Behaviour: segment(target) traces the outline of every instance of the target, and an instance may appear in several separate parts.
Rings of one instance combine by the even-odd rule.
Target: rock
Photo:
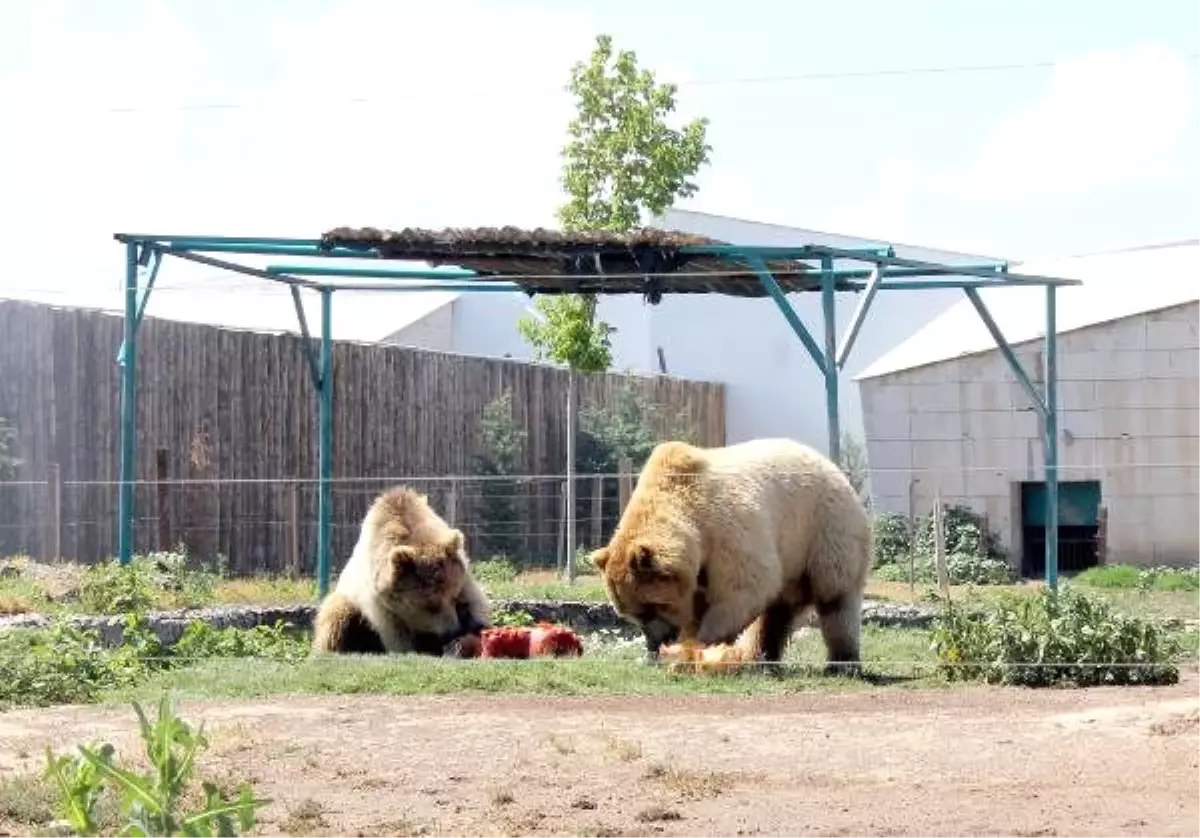
[[[315,603],[284,606],[223,606],[150,613],[147,617],[148,626],[166,646],[176,643],[192,620],[201,620],[216,628],[252,628],[259,625],[273,625],[278,619],[298,630],[310,629],[316,612]],[[574,602],[498,600],[493,603],[496,611],[525,612],[535,620],[565,624],[582,633],[631,627],[606,602]],[[869,601],[864,604],[863,623],[895,627],[923,628],[929,626],[938,611],[930,607]],[[122,642],[124,634],[123,616],[91,615],[70,615],[67,620],[78,627],[96,631],[103,646],[115,646]],[[0,631],[12,628],[44,628],[50,626],[50,619],[36,613],[0,617]]]

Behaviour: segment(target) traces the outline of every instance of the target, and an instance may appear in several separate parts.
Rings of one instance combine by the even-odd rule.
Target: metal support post
[[[565,509],[563,525],[565,529],[565,568],[567,585],[572,585],[575,579],[576,519],[575,453],[576,447],[577,390],[576,371],[568,366],[567,408],[566,473]]]
[[[317,573],[319,598],[325,598],[329,589],[331,562],[331,529],[332,509],[331,484],[333,468],[332,458],[333,450],[333,369],[331,323],[332,289],[321,289],[321,326],[319,408],[319,464]]]
[[[1045,430],[1044,445],[1046,499],[1045,524],[1045,579],[1047,586],[1053,590],[1057,588],[1059,511],[1058,494],[1058,409],[1057,394],[1056,287],[1049,284],[1046,288],[1046,325],[1044,355]]]
[[[134,490],[136,443],[136,373],[138,309],[138,269],[139,247],[136,242],[127,242],[126,247],[126,268],[124,302],[123,343],[117,361],[122,368],[121,391],[121,438],[120,479],[118,509],[118,557],[121,565],[126,565],[131,561],[133,550]]]
[[[837,354],[835,281],[831,257],[825,256],[821,258],[822,268],[822,303],[825,341],[824,356],[824,370],[826,398],[828,441],[828,456],[835,463],[840,464],[840,439],[839,390]]]

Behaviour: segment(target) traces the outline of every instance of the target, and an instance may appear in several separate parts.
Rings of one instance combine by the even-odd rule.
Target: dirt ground
[[[201,774],[216,779],[252,779],[273,803],[262,812],[258,834],[397,835],[1039,835],[1198,835],[1198,728],[1200,708],[1195,674],[1171,688],[880,690],[844,695],[817,693],[785,697],[614,697],[610,698],[458,697],[412,699],[376,696],[290,697],[267,700],[182,702],[185,718],[206,723],[213,745],[201,759]],[[106,737],[123,754],[136,750],[133,710],[120,705],[0,713],[0,778],[41,770],[44,745],[62,749],[94,737]]]

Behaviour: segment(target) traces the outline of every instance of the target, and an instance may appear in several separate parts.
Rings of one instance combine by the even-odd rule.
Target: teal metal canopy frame
[[[1053,589],[1058,577],[1058,466],[1056,289],[1081,284],[1079,280],[1013,273],[1006,262],[945,264],[900,257],[888,244],[852,249],[816,245],[766,246],[719,244],[688,244],[670,247],[679,257],[697,256],[724,260],[730,269],[693,275],[678,269],[619,274],[599,270],[599,260],[574,259],[571,271],[553,275],[447,268],[354,267],[336,264],[344,259],[420,262],[428,260],[388,255],[385,247],[362,243],[346,246],[318,239],[120,234],[113,236],[126,247],[123,340],[117,358],[121,371],[121,445],[118,514],[118,555],[121,565],[132,560],[136,451],[137,350],[140,326],[164,256],[169,256],[289,286],[294,303],[311,377],[318,396],[318,506],[317,569],[319,598],[327,594],[330,582],[333,462],[332,299],[336,291],[571,293],[586,286],[587,293],[630,293],[630,277],[650,283],[668,275],[676,288],[646,294],[654,304],[662,293],[722,293],[719,280],[740,280],[736,296],[770,296],[824,378],[830,459],[840,463],[839,376],[878,292],[960,288],[971,302],[1043,423],[1046,496],[1045,581]],[[1045,322],[1043,387],[1040,393],[988,311],[979,288],[1036,286],[1045,288]],[[819,344],[793,307],[778,275],[781,260],[813,276],[812,291],[822,296],[823,340]],[[847,331],[838,342],[834,295],[839,291],[862,293]],[[319,259],[321,263],[247,266],[211,254]],[[305,290],[320,295],[320,337],[311,336],[300,296]],[[598,265],[592,273],[580,274],[577,267],[588,260]],[[745,278],[757,278],[757,293],[747,294]],[[677,284],[694,276],[701,292]],[[605,288],[605,280],[622,280],[620,290]],[[143,288],[139,269],[148,276]]]

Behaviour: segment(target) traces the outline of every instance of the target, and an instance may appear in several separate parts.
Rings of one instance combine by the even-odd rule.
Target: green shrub
[[[1005,585],[1014,583],[1019,576],[1005,561],[969,554],[955,554],[946,557],[948,575],[951,585]],[[881,565],[875,572],[875,576],[883,581],[910,582],[910,569],[907,558],[896,563]],[[913,569],[915,575],[914,582],[928,584],[936,582],[935,559],[931,556],[921,556],[916,559]]]
[[[944,545],[951,584],[997,585],[1012,584],[1019,576],[1009,565],[996,535],[985,528],[982,517],[968,507],[948,504],[943,511]],[[875,576],[886,581],[911,581],[919,583],[930,583],[936,580],[935,559],[936,546],[932,514],[919,518],[911,538],[905,517],[895,513],[883,513],[873,518]]]
[[[111,615],[146,611],[153,605],[155,582],[151,563],[135,559],[125,566],[114,560],[100,562],[89,567],[84,574],[77,594],[80,607],[86,613]]]
[[[189,624],[180,638],[171,649],[172,656],[183,663],[202,658],[263,658],[288,662],[299,661],[308,655],[308,646],[289,632],[289,625],[277,620],[272,626],[261,625],[250,628],[232,628],[218,629],[203,621],[195,620]]]
[[[153,633],[147,629],[143,616],[136,614],[125,617],[124,644],[114,649],[103,648],[95,631],[82,629],[62,619],[56,620],[49,628],[12,630],[0,633],[0,665],[6,677],[0,678],[0,705],[21,704],[36,706],[93,701],[103,691],[137,683],[150,672],[167,667],[168,654]]]
[[[166,648],[146,626],[143,614],[130,614],[125,619],[123,643],[113,648],[102,647],[97,633],[59,619],[46,629],[19,629],[0,632],[0,667],[5,677],[0,679],[0,707],[11,705],[42,706],[95,701],[106,691],[138,684],[155,672],[183,666],[203,658],[256,657],[295,662],[308,654],[308,644],[288,633],[287,626],[279,621],[269,627],[215,629],[200,620],[192,621],[176,644]]]
[[[949,602],[934,622],[933,647],[948,679],[981,679],[990,683],[1037,686],[1072,683],[1081,686],[1108,684],[1171,684],[1179,679],[1175,661],[1181,650],[1180,641],[1155,622],[1114,612],[1105,600],[1084,595],[1064,584],[1057,591],[1045,588],[1035,597],[1008,596],[969,610]]]
[[[523,610],[503,609],[497,609],[492,616],[492,624],[498,627],[519,627],[530,626],[534,624],[534,620],[531,614]]]
[[[519,574],[520,568],[514,560],[504,555],[499,555],[484,560],[472,561],[471,566],[472,575],[482,585],[510,583],[514,581]]]
[[[898,563],[907,563],[907,559],[912,549],[908,523],[904,516],[896,513],[882,513],[875,516],[872,521],[874,545],[874,563],[877,568]]]

